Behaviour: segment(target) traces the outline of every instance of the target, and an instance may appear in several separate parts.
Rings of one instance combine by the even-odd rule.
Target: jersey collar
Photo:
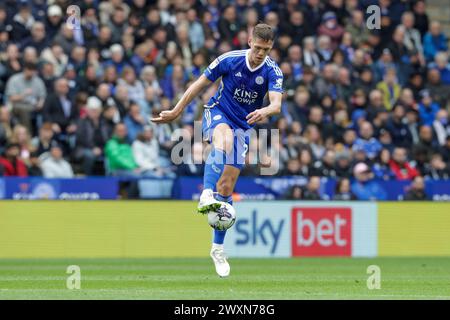
[[[247,49],[245,56],[246,65],[250,72],[253,72],[259,69],[266,63],[267,57],[266,55],[266,57],[261,64],[254,68],[251,68],[249,61],[249,59],[250,49]]]

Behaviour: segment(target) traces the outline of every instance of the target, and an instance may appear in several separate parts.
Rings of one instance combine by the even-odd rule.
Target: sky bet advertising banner
[[[88,200],[111,199],[116,199],[118,192],[118,185],[115,179],[111,178],[98,178],[76,179],[53,179],[31,178],[0,178],[0,199],[29,200],[37,200],[41,199],[56,200]]]
[[[228,255],[232,257],[284,257],[333,256],[372,257],[377,256],[377,203],[335,202],[294,202],[290,201],[276,202],[266,201],[268,202],[240,202],[235,204],[237,215],[235,226],[228,231],[226,241]]]

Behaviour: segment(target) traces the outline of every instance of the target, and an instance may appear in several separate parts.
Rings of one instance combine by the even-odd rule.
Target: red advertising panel
[[[352,228],[352,209],[347,207],[321,207],[312,208],[294,207],[291,214],[292,228],[292,256],[351,256],[352,236],[351,232]]]

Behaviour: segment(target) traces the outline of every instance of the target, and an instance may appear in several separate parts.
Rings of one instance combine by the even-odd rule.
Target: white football
[[[232,205],[228,204],[229,203],[222,202],[220,208],[214,211],[208,212],[207,216],[209,225],[213,228],[219,230],[226,230],[232,227],[236,220],[236,214],[235,210]]]

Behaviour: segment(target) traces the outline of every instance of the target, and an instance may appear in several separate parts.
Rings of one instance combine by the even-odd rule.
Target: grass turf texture
[[[264,299],[450,299],[450,258],[385,258],[367,259],[333,258],[265,259],[230,259],[232,270],[230,278],[222,279],[216,277],[211,259],[183,259],[109,259],[31,260],[0,260],[0,299]],[[81,290],[67,290],[66,285],[67,276],[66,270],[69,265],[78,265],[81,269]],[[381,269],[381,290],[368,290],[366,283],[369,276],[366,272],[368,265],[378,265]]]

